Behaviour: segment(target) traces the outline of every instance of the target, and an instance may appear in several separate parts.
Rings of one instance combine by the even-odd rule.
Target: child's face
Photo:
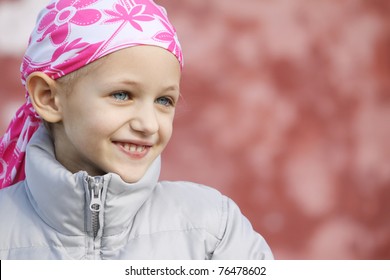
[[[92,176],[102,175],[109,172],[119,174],[123,180],[129,183],[138,181],[144,174],[154,160],[161,154],[171,137],[175,106],[179,98],[179,88],[181,71],[177,59],[168,51],[161,48],[149,46],[137,46],[118,51],[110,55],[85,75],[76,79],[69,94],[64,92],[59,94],[62,123],[55,133],[55,148],[57,160],[73,173],[84,169]]]

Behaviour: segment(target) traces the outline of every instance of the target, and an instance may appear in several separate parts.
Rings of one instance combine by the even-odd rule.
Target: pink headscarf
[[[47,7],[40,12],[35,29],[33,31],[21,66],[22,82],[24,86],[27,78],[31,73],[38,71],[44,72],[53,79],[57,79],[82,67],[106,55],[121,49],[137,45],[150,45],[162,47],[174,54],[183,67],[183,60],[181,48],[174,28],[169,21],[164,8],[155,4],[152,0],[53,0]],[[26,102],[17,112],[0,142],[0,189],[15,184],[25,178],[24,162],[26,147],[29,141],[41,122],[40,118],[36,113],[26,92]]]

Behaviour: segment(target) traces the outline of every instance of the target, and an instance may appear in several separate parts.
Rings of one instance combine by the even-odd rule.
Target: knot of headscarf
[[[182,53],[175,29],[168,19],[165,9],[157,5],[151,0],[53,0],[38,15],[37,23],[31,35],[28,46],[21,67],[21,78],[24,86],[30,73],[39,71],[45,73],[53,79],[57,79],[70,73],[104,56],[124,48],[139,45],[149,45],[162,47],[175,55],[182,67],[183,61]],[[26,93],[26,102],[17,112],[0,142],[0,189],[7,187],[20,181],[25,178],[24,161],[27,144],[39,126],[41,120],[34,110]]]

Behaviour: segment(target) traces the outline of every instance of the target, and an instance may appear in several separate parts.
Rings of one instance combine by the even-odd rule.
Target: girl
[[[1,141],[0,212],[5,213],[0,218],[0,259],[271,259],[273,255],[263,237],[256,233],[234,202],[213,189],[188,182],[158,182],[160,167],[160,156],[170,139],[175,108],[180,94],[180,78],[183,65],[182,53],[175,30],[169,21],[164,9],[150,0],[58,0],[52,2],[40,13],[21,66],[22,81],[27,90],[27,101],[19,110]]]

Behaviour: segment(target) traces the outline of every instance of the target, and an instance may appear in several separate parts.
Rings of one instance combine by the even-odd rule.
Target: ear
[[[50,123],[54,123],[58,122],[62,120],[62,116],[59,104],[59,99],[58,92],[56,89],[56,82],[44,73],[42,72],[33,72],[28,78],[26,82],[27,89],[33,106],[36,112],[46,121]]]

